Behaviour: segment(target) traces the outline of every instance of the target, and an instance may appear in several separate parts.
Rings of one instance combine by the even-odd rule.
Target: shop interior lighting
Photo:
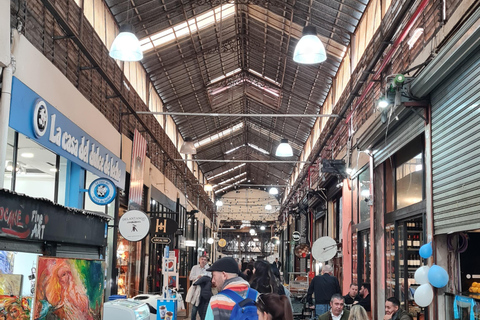
[[[281,139],[281,142],[277,148],[276,151],[275,155],[278,157],[289,157],[293,156],[293,152],[292,148],[289,144],[287,139]]]
[[[120,27],[119,33],[113,42],[109,52],[110,57],[118,60],[125,61],[138,61],[142,59],[143,55],[138,38],[134,34],[133,26],[130,24],[125,24]]]
[[[295,62],[303,64],[315,64],[320,63],[325,61],[327,57],[325,48],[323,44],[317,35],[316,27],[312,26],[305,26],[303,30],[303,35],[297,44],[295,48],[293,59]]]
[[[275,187],[273,187],[269,189],[269,194],[272,195],[277,195],[278,193],[278,189]]]
[[[185,240],[185,246],[188,247],[196,247],[196,241],[194,240]]]
[[[250,229],[249,233],[252,235],[255,235],[256,233],[255,229]]]
[[[188,137],[186,137],[180,150],[180,153],[185,154],[196,154],[197,152],[195,145],[193,142],[192,138]]]
[[[25,153],[21,153],[21,157],[26,158],[33,158],[34,156],[34,154],[30,152],[23,152]]]
[[[378,100],[377,104],[380,109],[384,109],[389,106],[390,103],[388,99],[384,96],[383,96]]]
[[[207,243],[209,244],[213,244],[214,243],[214,239],[210,237],[209,239],[208,237]]]
[[[207,192],[209,192],[213,190],[213,186],[211,184],[207,184],[204,186],[204,190]]]
[[[260,230],[263,231],[267,228],[266,227],[262,225],[261,227],[260,225]]]

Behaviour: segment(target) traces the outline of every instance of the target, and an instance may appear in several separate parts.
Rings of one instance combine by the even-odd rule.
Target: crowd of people
[[[268,320],[293,320],[293,312],[289,291],[282,283],[280,279],[281,262],[276,259],[274,263],[270,263],[265,260],[238,261],[230,257],[221,258],[208,267],[206,257],[201,257],[198,265],[193,267],[190,276],[194,286],[200,286],[198,298],[191,300],[190,290],[186,301],[193,304],[191,316],[191,320],[196,320],[197,311],[201,320],[251,319]],[[371,320],[371,306],[370,283],[362,283],[359,290],[358,284],[351,283],[347,295],[342,295],[338,279],[333,274],[333,267],[327,264],[323,266],[321,274],[314,277],[310,283],[306,297],[307,302],[311,304],[316,320]],[[400,308],[400,303],[397,298],[391,297],[386,300],[384,320],[414,320],[409,314]]]

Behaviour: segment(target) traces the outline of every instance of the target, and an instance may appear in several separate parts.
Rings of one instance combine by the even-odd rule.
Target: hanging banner
[[[129,198],[128,209],[141,209],[143,189],[143,176],[145,164],[145,160],[147,147],[147,142],[145,138],[141,135],[137,129],[135,129],[132,151],[131,170],[130,181]]]

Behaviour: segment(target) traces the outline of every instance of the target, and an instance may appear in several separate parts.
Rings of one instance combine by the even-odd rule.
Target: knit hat
[[[229,257],[225,257],[218,260],[214,263],[213,263],[211,267],[206,270],[207,271],[211,272],[212,271],[222,271],[228,273],[240,274],[240,271],[237,263],[234,258]]]

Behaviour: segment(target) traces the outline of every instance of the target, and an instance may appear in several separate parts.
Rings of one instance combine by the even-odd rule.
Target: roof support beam
[[[135,113],[140,114],[167,115],[172,116],[193,116],[216,117],[264,117],[279,118],[277,117],[298,118],[321,118],[326,117],[339,118],[340,116],[336,114],[237,114],[215,113],[197,113],[175,112],[164,112],[156,111],[158,112],[146,111],[138,111]]]

